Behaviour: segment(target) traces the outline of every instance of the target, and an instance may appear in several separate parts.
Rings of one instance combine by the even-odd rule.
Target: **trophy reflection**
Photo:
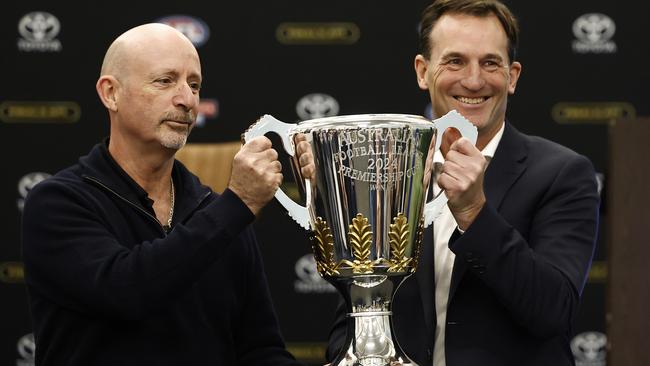
[[[440,147],[442,135],[448,127],[457,128],[462,135],[475,143],[477,132],[475,127],[457,112],[453,111],[433,122],[418,116],[391,114],[355,115],[321,118],[288,125],[266,114],[243,134],[246,140],[271,132],[277,133],[282,139],[285,150],[293,156],[295,151],[293,143],[295,134],[304,133],[310,143],[316,170],[313,180],[300,176],[300,169],[294,169],[306,192],[306,206],[301,206],[292,200],[281,190],[277,191],[276,198],[287,210],[290,216],[309,233],[318,272],[342,294],[347,306],[347,337],[344,348],[331,365],[338,366],[353,366],[415,365],[402,350],[394,335],[391,317],[392,299],[402,281],[416,270],[424,228],[434,220],[448,200],[443,192],[427,203],[427,194],[431,178],[433,154]]]

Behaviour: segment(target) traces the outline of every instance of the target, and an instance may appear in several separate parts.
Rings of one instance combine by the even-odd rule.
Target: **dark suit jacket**
[[[461,235],[457,230],[451,237],[449,247],[456,255],[451,282],[447,314],[445,349],[447,366],[496,365],[543,365],[553,366],[574,364],[569,345],[572,324],[594,251],[598,222],[599,197],[592,164],[584,157],[562,146],[541,138],[524,135],[507,123],[502,139],[486,171],[484,185],[487,203],[467,231]],[[417,273],[406,280],[396,294],[393,305],[393,320],[396,336],[405,352],[420,365],[431,365],[435,327],[433,251],[432,228],[425,231]],[[345,309],[340,305],[330,336],[329,361],[336,356],[345,339]]]

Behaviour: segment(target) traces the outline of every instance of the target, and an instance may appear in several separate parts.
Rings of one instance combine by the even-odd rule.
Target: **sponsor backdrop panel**
[[[181,5],[172,2],[86,3],[33,1],[6,3],[0,15],[0,63],[6,73],[0,86],[0,147],[5,164],[0,189],[0,213],[4,235],[0,245],[0,365],[33,365],[33,344],[20,253],[21,202],[33,185],[74,161],[108,133],[107,116],[93,91],[103,55],[110,41],[128,28],[145,22],[162,21],[183,31],[196,45],[202,58],[204,79],[199,120],[190,143],[237,141],[241,132],[261,114],[269,113],[286,122],[343,114],[384,112],[432,115],[427,95],[417,88],[412,66],[417,44],[417,20],[428,1],[420,0],[397,4],[391,1],[346,1],[202,2],[190,0]],[[616,3],[601,0],[568,2],[555,0],[539,3],[509,2],[522,24],[519,58],[524,67],[516,95],[511,98],[508,117],[520,130],[552,139],[588,156],[594,163],[603,190],[607,181],[607,123],[616,118],[650,114],[643,87],[650,82],[650,69],[641,64],[650,54],[640,29],[648,10],[629,0]],[[338,295],[317,274],[307,238],[274,201],[256,223],[277,310],[290,351],[307,363],[321,364],[324,345]],[[576,324],[573,347],[578,365],[605,365],[605,329],[606,227],[602,226],[598,248]],[[606,223],[607,203],[603,202],[601,223]]]

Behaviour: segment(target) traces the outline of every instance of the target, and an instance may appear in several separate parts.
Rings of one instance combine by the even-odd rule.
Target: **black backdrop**
[[[0,12],[0,51],[2,78],[0,85],[0,146],[4,172],[0,181],[0,314],[0,365],[28,365],[33,363],[30,324],[20,256],[21,200],[34,183],[68,165],[108,133],[107,115],[95,94],[94,86],[105,50],[115,37],[133,26],[162,19],[184,29],[197,43],[202,60],[204,80],[202,94],[203,125],[195,129],[189,142],[221,142],[238,140],[240,133],[261,114],[268,113],[287,122],[325,115],[364,113],[403,113],[428,115],[428,95],[417,88],[412,63],[416,52],[418,15],[429,1],[394,1],[358,0],[238,2],[188,0],[182,2],[104,2],[40,1],[4,3]],[[590,157],[604,184],[607,176],[607,123],[614,118],[649,114],[646,86],[649,81],[647,31],[643,30],[649,11],[633,0],[509,2],[523,27],[518,58],[524,66],[516,95],[510,99],[508,117],[520,130],[554,140]],[[317,277],[306,238],[273,201],[256,223],[276,308],[291,351],[306,362],[322,363],[322,350],[338,294]],[[603,201],[599,244],[575,328],[577,344],[588,336],[604,338],[605,314],[606,246],[619,243],[605,243],[607,203]],[[602,352],[575,351],[579,364],[604,365]]]

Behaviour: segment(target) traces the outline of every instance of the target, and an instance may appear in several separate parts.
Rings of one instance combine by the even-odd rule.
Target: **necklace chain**
[[[167,221],[167,225],[165,225],[165,227],[166,231],[172,230],[171,229],[173,216],[174,212],[175,198],[175,191],[174,186],[173,179],[170,179],[170,207],[169,216]]]

